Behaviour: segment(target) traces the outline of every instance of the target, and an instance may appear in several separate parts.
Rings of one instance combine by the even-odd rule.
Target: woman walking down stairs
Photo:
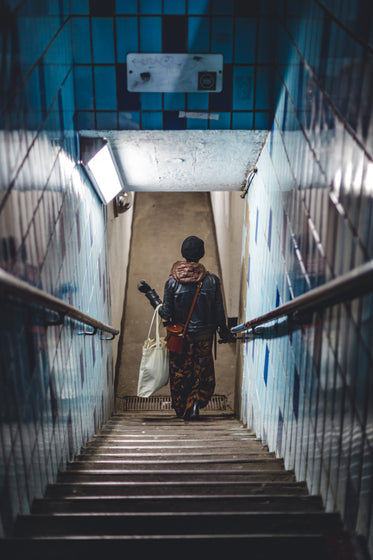
[[[252,559],[269,559],[278,556],[299,560],[354,559],[347,539],[343,533],[339,515],[324,512],[320,497],[308,495],[305,484],[296,482],[293,473],[284,470],[282,459],[278,459],[232,416],[223,414],[204,414],[198,423],[176,419],[173,414],[152,412],[114,414],[111,419],[59,476],[56,483],[48,487],[45,497],[34,502],[31,514],[18,516],[14,538],[0,541],[0,558],[54,559],[72,560],[120,553],[122,557],[132,553],[193,554],[194,558],[202,557],[204,551],[217,558],[243,553]]]

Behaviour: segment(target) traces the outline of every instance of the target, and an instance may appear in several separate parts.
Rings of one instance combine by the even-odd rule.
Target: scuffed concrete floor
[[[131,250],[128,272],[127,291],[124,309],[124,315],[119,350],[117,373],[117,397],[135,396],[137,392],[138,373],[141,359],[142,345],[147,336],[153,310],[147,298],[137,290],[137,282],[143,278],[163,298],[164,285],[169,275],[172,264],[177,260],[181,260],[180,248],[183,241],[188,235],[196,235],[205,241],[205,256],[201,261],[208,270],[216,274],[221,278],[209,194],[205,192],[192,193],[147,192],[149,193],[136,193]],[[236,344],[217,344],[217,358],[215,362],[216,382],[215,394],[226,395],[231,409],[234,405],[234,380],[236,365]],[[167,385],[156,394],[169,395],[169,387]]]

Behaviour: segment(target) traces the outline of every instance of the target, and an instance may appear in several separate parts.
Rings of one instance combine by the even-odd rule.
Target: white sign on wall
[[[129,92],[222,92],[223,68],[223,56],[219,54],[179,54],[157,53],[128,53],[127,58],[127,87]]]

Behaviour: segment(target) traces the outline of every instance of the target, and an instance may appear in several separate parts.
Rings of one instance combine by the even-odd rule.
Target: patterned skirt
[[[183,417],[193,404],[194,399],[196,399],[200,408],[206,407],[215,389],[215,377],[214,364],[212,352],[213,338],[211,335],[208,339],[200,340],[196,339],[192,336],[187,336],[185,352],[181,354],[170,352],[169,356],[170,368],[170,386],[172,401],[172,405],[178,417]]]

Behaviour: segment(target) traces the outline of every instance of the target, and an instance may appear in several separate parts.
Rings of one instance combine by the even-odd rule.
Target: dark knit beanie
[[[195,236],[190,236],[185,239],[182,245],[181,249],[181,253],[184,258],[189,261],[197,261],[203,257],[205,253],[204,245],[204,241]]]

